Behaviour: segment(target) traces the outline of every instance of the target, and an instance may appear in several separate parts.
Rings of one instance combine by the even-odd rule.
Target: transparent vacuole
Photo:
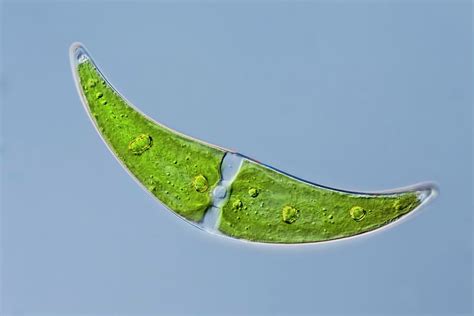
[[[83,46],[76,43],[71,46],[70,53],[72,69],[78,91],[85,108],[98,132],[113,154],[122,165],[144,188],[178,216],[197,227],[214,234],[256,242],[284,244],[319,242],[346,238],[377,230],[401,219],[412,213],[434,196],[435,188],[432,184],[425,184],[379,193],[361,193],[338,190],[311,183],[292,176],[240,154],[195,139],[172,130],[146,116],[119,94],[102,74]]]

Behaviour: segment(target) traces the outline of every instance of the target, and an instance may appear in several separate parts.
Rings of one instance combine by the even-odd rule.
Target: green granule
[[[221,150],[183,136],[152,121],[129,105],[106,81],[90,60],[86,60],[78,65],[79,80],[91,115],[94,119],[100,133],[118,158],[146,188],[169,208],[187,219],[194,221],[200,221],[203,217],[206,210],[211,204],[211,192],[220,179],[220,164],[225,153]]]
[[[252,161],[245,159],[240,170],[231,186],[231,191],[228,203],[223,206],[219,224],[219,229],[224,233],[233,237],[263,242],[286,243],[314,242],[348,237],[376,229],[393,221],[416,208],[421,203],[416,193],[410,192],[395,194],[352,194],[319,187],[300,181]],[[259,195],[253,194],[253,188]]]
[[[193,183],[194,187],[197,192],[206,192],[208,189],[208,182],[206,178],[202,175],[199,175],[194,178]]]
[[[299,210],[296,209],[296,208],[289,206],[285,206],[282,211],[282,218],[283,222],[288,223],[286,224],[291,224],[296,221],[299,216]]]
[[[132,153],[136,155],[140,155],[150,148],[152,143],[152,139],[151,136],[145,134],[141,134],[143,135],[140,135],[129,143],[128,148]]]

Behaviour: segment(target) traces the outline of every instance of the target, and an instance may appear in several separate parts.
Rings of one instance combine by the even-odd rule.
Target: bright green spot
[[[240,170],[231,186],[229,201],[239,201],[246,207],[245,212],[235,212],[235,203],[223,205],[219,228],[222,232],[233,237],[262,242],[285,243],[314,242],[348,237],[376,229],[396,220],[419,205],[420,201],[416,193],[411,192],[405,193],[372,195],[354,194],[319,187],[298,180],[250,160],[245,159]],[[249,188],[258,188],[259,194],[257,199],[252,197],[249,193]],[[355,217],[358,221],[353,219],[352,208]],[[362,209],[354,209],[354,205]]]
[[[88,82],[88,87],[91,88],[95,87],[97,83],[97,81],[93,79],[89,79]]]
[[[254,198],[258,196],[259,193],[257,189],[253,188],[251,188],[250,190],[249,188],[248,194],[252,197]]]
[[[220,179],[220,164],[224,155],[224,151],[191,139],[162,126],[152,121],[133,108],[111,88],[91,62],[88,60],[78,65],[78,71],[80,82],[91,114],[100,132],[115,154],[126,167],[146,188],[169,208],[186,218],[193,221],[198,221],[202,219],[206,210],[211,204],[211,197],[209,192],[205,192],[214,188]],[[200,175],[206,179],[207,189],[200,193],[193,185],[196,175]],[[200,192],[205,187],[201,178],[198,185]],[[102,104],[102,100],[107,100],[107,107]]]
[[[366,212],[363,208],[358,206],[355,206],[350,209],[350,214],[352,218],[356,221],[360,221],[365,217],[366,213]]]
[[[241,200],[237,200],[233,202],[232,207],[235,210],[240,210],[243,206],[243,204]]]
[[[282,211],[282,220],[286,223],[291,224],[296,221],[299,216],[299,212],[296,208],[289,206],[285,206]]]
[[[141,134],[130,142],[128,146],[128,148],[132,153],[136,155],[140,155],[150,148],[152,145],[152,140],[151,136],[145,134]]]
[[[201,193],[206,191],[208,188],[208,182],[206,178],[202,175],[199,175],[194,178],[193,183],[194,187],[196,191]]]

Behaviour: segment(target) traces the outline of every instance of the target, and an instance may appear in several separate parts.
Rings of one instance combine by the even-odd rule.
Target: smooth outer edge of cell
[[[190,221],[170,208],[148,190],[125,165],[118,157],[109,143],[104,137],[100,131],[94,118],[93,118],[88,105],[88,102],[83,92],[77,68],[79,64],[88,60],[93,64],[96,69],[101,75],[113,91],[127,103],[131,108],[158,125],[163,127],[188,139],[196,141],[208,146],[222,150],[224,154],[229,151],[220,147],[203,142],[178,132],[157,122],[140,111],[133,104],[120,94],[116,88],[112,85],[101,71],[85,48],[81,43],[75,42],[70,47],[69,51],[71,68],[77,91],[80,97],[83,106],[97,133],[115,159],[135,182],[149,195],[156,200],[174,215],[176,216],[185,222],[192,225],[197,228],[206,231],[196,222]]]
[[[369,236],[376,234],[396,226],[417,214],[427,204],[439,194],[438,186],[433,182],[424,182],[404,187],[387,190],[367,192],[361,192],[349,191],[328,187],[305,180],[292,175],[273,167],[260,162],[254,159],[231,150],[220,147],[189,136],[166,126],[156,121],[145,114],[136,107],[115,88],[101,71],[85,48],[83,44],[76,42],[71,45],[69,50],[70,60],[70,64],[75,84],[83,106],[96,131],[112,155],[139,186],[173,214],[187,223],[201,230],[214,235],[223,237],[226,239],[258,246],[271,247],[297,247],[332,244],[336,242],[347,241]],[[238,238],[223,234],[219,230],[211,231],[200,225],[200,222],[193,222],[189,220],[172,210],[148,190],[123,163],[117,156],[109,143],[100,132],[96,122],[92,116],[89,109],[88,103],[83,93],[78,74],[77,66],[81,63],[88,60],[91,62],[113,91],[127,103],[131,108],[139,113],[152,122],[177,134],[183,137],[220,150],[224,152],[224,158],[227,153],[238,155],[243,158],[239,170],[244,160],[256,163],[283,175],[304,183],[321,188],[337,192],[358,195],[393,195],[404,193],[413,192],[424,196],[420,204],[416,208],[393,221],[378,228],[352,236],[336,238],[330,240],[310,242],[280,243],[274,243],[254,241]],[[236,177],[236,175],[229,184],[229,188]]]

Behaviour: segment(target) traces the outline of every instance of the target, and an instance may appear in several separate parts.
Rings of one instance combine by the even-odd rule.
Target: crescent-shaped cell
[[[100,71],[84,48],[79,43],[71,46],[71,65],[78,90],[86,110],[102,138],[117,159],[141,185],[172,211],[194,225],[211,232],[240,239],[269,243],[299,243],[318,242],[345,238],[376,230],[400,219],[413,212],[435,192],[433,184],[426,184],[380,193],[362,193],[337,190],[302,180],[239,154],[192,138],[170,129],[154,121],[142,113],[116,91]]]

